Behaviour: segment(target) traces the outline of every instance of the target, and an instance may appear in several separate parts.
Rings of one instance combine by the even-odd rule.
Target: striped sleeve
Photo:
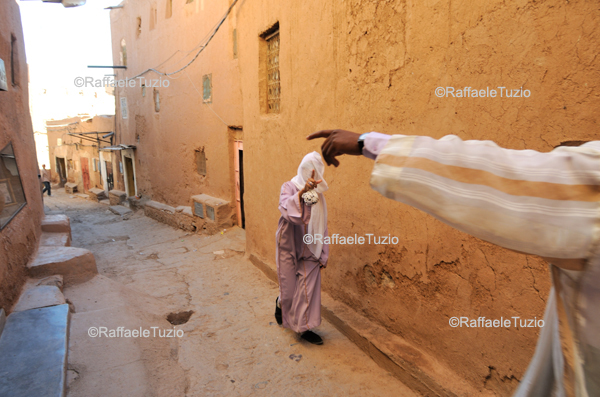
[[[600,187],[600,142],[593,142],[577,147],[560,147],[546,154],[531,150],[511,150],[502,148],[490,141],[463,141],[456,136],[450,135],[438,140],[429,137],[396,135],[391,137],[377,157],[371,178],[371,187],[387,197],[415,207],[460,230],[486,241],[514,250],[546,257],[561,258],[586,258],[591,255],[598,237]]]

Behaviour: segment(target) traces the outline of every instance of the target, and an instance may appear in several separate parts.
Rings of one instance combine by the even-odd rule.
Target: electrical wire
[[[173,72],[169,73],[162,72],[154,68],[150,68],[135,76],[130,79],[135,79],[151,71],[163,76],[170,76],[178,73],[182,71],[192,64],[198,57],[203,50],[205,49],[229,15],[232,9],[236,4],[239,0],[234,0],[228,9],[226,13],[214,29],[204,44],[200,44],[194,48],[201,46],[197,53],[195,55],[186,65],[179,69]],[[159,67],[164,64],[178,52],[175,52],[172,56],[158,66]],[[190,52],[194,50],[192,49]]]

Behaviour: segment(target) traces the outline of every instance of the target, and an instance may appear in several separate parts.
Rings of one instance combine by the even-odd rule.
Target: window
[[[141,17],[137,17],[137,24],[136,37],[139,37],[142,31],[142,21]]]
[[[120,61],[122,66],[127,66],[127,57],[126,42],[124,38],[121,40],[121,44]]]
[[[15,36],[11,34],[11,82],[13,86],[18,86],[18,55],[16,43],[16,38]]]
[[[153,4],[151,7],[150,12],[150,16],[149,29],[152,30],[154,29],[157,23],[157,9],[156,4]]]
[[[154,102],[155,112],[159,112],[160,110],[160,99],[159,92],[155,87],[154,92]]]
[[[279,46],[280,42],[279,35],[279,30],[267,38],[267,50],[268,96],[268,113],[279,113],[280,109],[280,92],[279,59]]]
[[[0,229],[3,229],[26,204],[26,200],[16,160],[13,149],[12,143],[10,143],[0,151]]]
[[[171,18],[172,14],[172,0],[166,0],[166,12],[165,17],[166,19]]]
[[[208,74],[203,76],[203,102],[206,103],[212,103],[212,74]]]
[[[207,172],[206,167],[206,159],[205,155],[204,148],[200,148],[202,149],[196,149],[195,152],[195,157],[197,170],[198,174],[203,175],[201,176],[206,176]]]
[[[261,35],[261,43],[259,47],[259,63],[260,67],[259,72],[259,94],[261,112],[275,114],[280,112],[280,72],[279,63],[280,46],[279,23],[277,23]]]
[[[142,97],[145,97],[146,95],[146,86],[143,82],[141,88]]]

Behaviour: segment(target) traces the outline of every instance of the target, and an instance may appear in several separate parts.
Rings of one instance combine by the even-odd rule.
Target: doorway
[[[109,191],[113,189],[114,187],[113,169],[112,162],[110,161],[104,161],[106,172],[106,183],[108,190]]]
[[[128,197],[136,195],[135,182],[134,170],[133,161],[131,157],[124,156],[123,159],[124,159],[125,167],[126,180],[127,192],[126,192]]]
[[[65,158],[55,157],[56,163],[56,171],[59,177],[59,187],[64,187],[66,182],[67,182],[66,167]]]
[[[80,157],[81,166],[84,191],[89,191],[90,187],[89,163],[88,158],[84,157]]]
[[[235,182],[236,190],[235,188],[236,204],[238,226],[245,228],[245,215],[243,198],[244,194],[244,187],[243,164],[243,141],[234,141],[234,162],[235,178]]]

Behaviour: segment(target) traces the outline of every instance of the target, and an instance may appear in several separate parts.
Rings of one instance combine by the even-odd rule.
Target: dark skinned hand
[[[358,143],[359,134],[351,131],[336,129],[337,130],[322,130],[314,133],[308,136],[306,140],[312,140],[318,138],[325,138],[325,140],[321,147],[323,157],[328,165],[333,165],[337,168],[340,164],[336,157],[344,154],[353,155],[361,155],[361,152]]]

